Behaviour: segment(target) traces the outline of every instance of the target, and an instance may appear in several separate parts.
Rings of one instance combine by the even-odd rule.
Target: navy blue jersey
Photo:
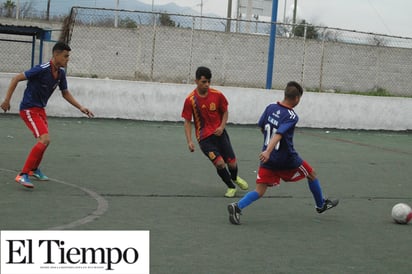
[[[265,163],[261,164],[263,167],[275,170],[285,170],[297,168],[301,165],[303,161],[295,150],[293,143],[294,130],[298,121],[298,117],[294,110],[285,106],[278,102],[268,105],[259,120],[258,125],[261,129],[264,136],[264,139],[262,151],[265,150],[272,136],[277,133],[282,135],[282,138],[270,155],[270,159]]]
[[[49,62],[36,66],[24,72],[24,74],[27,79],[27,85],[24,94],[23,98],[20,105],[20,110],[36,107],[44,108],[55,89],[59,86],[60,90],[64,91],[67,90],[67,82],[65,72],[63,68],[60,68],[59,70],[57,79],[54,78],[52,74],[51,62]]]

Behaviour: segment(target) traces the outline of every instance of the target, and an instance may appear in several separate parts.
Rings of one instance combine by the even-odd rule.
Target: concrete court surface
[[[268,191],[266,196],[244,210],[239,226],[230,225],[225,205],[245,195],[243,191],[238,191],[236,199],[224,199],[225,188],[207,159],[199,150],[189,154],[186,145],[182,123],[166,123],[123,120],[74,118],[49,118],[51,142],[40,167],[52,179],[48,182],[36,182],[33,190],[25,189],[13,181],[34,142],[34,138],[17,115],[0,114],[0,230],[34,230],[57,229],[92,230],[150,230],[151,247],[151,273],[410,273],[412,266],[411,255],[412,225],[395,225],[390,216],[391,207],[398,202],[412,203],[412,181],[409,175],[412,157],[412,132],[359,131],[297,128],[295,136],[295,146],[299,153],[316,169],[325,195],[341,199],[338,207],[323,214],[317,214],[306,181],[285,183]],[[262,137],[256,126],[227,125],[228,131],[239,162],[239,173],[253,189]]]

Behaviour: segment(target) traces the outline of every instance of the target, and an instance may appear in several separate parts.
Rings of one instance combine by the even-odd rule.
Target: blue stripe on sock
[[[259,194],[255,191],[250,191],[252,192],[248,192],[238,203],[238,207],[241,209],[242,209],[248,206],[255,201],[259,199]]]

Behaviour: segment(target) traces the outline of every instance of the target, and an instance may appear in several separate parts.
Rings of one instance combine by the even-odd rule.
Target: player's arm
[[[271,138],[265,150],[260,153],[259,157],[260,161],[264,163],[268,161],[273,150],[275,148],[282,138],[282,135],[277,133],[276,132]]]
[[[226,126],[226,124],[228,120],[228,111],[225,111],[222,115],[222,120],[220,126],[215,130],[214,134],[218,136],[220,136],[223,132]]]
[[[90,118],[94,117],[94,115],[91,111],[84,107],[78,102],[77,101],[72,95],[69,91],[70,90],[65,90],[61,92],[63,93],[62,94],[63,98],[75,107],[79,109],[81,112],[85,114]]]
[[[190,152],[193,152],[195,149],[194,142],[193,144],[192,138],[191,121],[186,119],[184,121],[184,127],[186,139]]]
[[[19,82],[27,80],[26,75],[25,77],[24,73],[20,73],[16,75],[11,79],[6,95],[6,96],[1,104],[1,107],[4,111],[5,112],[9,110],[10,110],[10,102],[13,94]]]

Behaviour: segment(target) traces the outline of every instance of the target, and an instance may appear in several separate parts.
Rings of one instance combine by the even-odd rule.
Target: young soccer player
[[[189,150],[192,152],[196,149],[192,139],[192,116],[194,122],[195,132],[197,140],[202,151],[214,165],[220,177],[227,186],[227,190],[224,196],[230,198],[235,196],[236,192],[236,184],[243,190],[247,190],[248,186],[247,182],[238,176],[238,167],[234,151],[231,144],[228,133],[225,128],[228,118],[228,102],[224,95],[219,91],[210,87],[210,83],[212,76],[210,69],[206,67],[199,67],[196,71],[196,77],[195,81],[197,86],[186,98],[184,104],[182,114],[184,121],[185,134]]]
[[[39,180],[48,180],[48,177],[42,173],[39,167],[43,157],[44,153],[50,142],[47,119],[45,108],[50,97],[57,87],[61,90],[63,98],[71,104],[89,117],[94,117],[93,113],[76,101],[76,100],[68,90],[65,71],[63,68],[67,66],[71,49],[68,45],[62,42],[57,42],[52,49],[52,59],[48,62],[34,67],[13,77],[11,81],[5,98],[0,107],[6,112],[10,109],[10,101],[15,90],[19,82],[27,80],[27,86],[24,92],[23,98],[20,104],[20,115],[26,125],[32,132],[37,140],[37,143],[32,148],[20,173],[16,176],[15,180],[25,187],[30,188],[35,187],[30,180],[29,176],[33,176]]]
[[[229,219],[232,224],[240,225],[240,216],[243,209],[264,195],[268,187],[280,185],[280,179],[287,182],[294,182],[307,178],[309,188],[313,195],[316,206],[316,212],[321,213],[338,205],[339,200],[330,200],[323,197],[320,184],[312,167],[298,155],[294,148],[293,142],[294,130],[299,118],[293,109],[299,103],[303,93],[302,87],[296,82],[291,81],[287,85],[284,92],[284,99],[280,102],[268,105],[260,118],[258,124],[264,136],[263,148],[259,156],[260,164],[256,181],[256,189],[248,193],[236,203],[232,203],[228,205]]]

